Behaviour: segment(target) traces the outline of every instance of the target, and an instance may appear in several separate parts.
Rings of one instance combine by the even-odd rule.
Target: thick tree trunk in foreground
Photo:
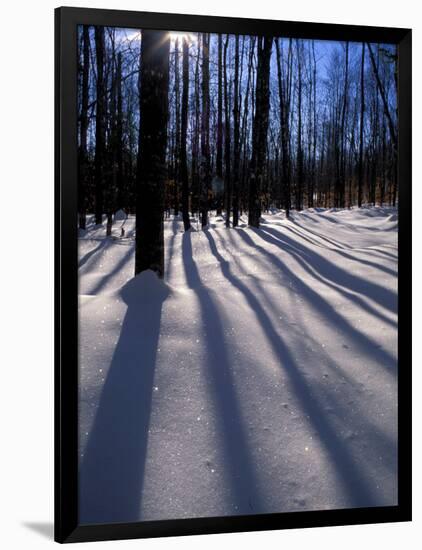
[[[168,32],[144,30],[142,34],[140,69],[140,123],[136,200],[136,223],[135,274],[150,269],[156,272],[160,277],[164,277],[164,245],[163,232],[164,186],[167,171],[166,166],[167,126],[168,118],[169,56],[170,39]]]
[[[125,185],[123,173],[124,169],[123,164],[123,108],[122,85],[122,55],[119,51],[117,58],[117,73],[116,77],[117,95],[117,103],[116,108],[117,112],[116,131],[117,152],[116,156],[117,168],[117,208],[126,208],[125,199]]]
[[[270,98],[269,83],[270,63],[272,44],[272,38],[268,37],[259,37],[257,42],[258,54],[258,58],[255,101],[256,105],[253,123],[252,152],[251,169],[249,191],[249,217],[248,224],[258,229],[261,215],[261,194],[263,175],[266,157],[268,124],[269,120],[269,96]]]
[[[186,231],[190,229],[189,202],[189,188],[188,177],[187,154],[186,146],[187,136],[188,110],[189,80],[189,46],[186,38],[183,38],[183,79],[182,102],[181,125],[180,166],[181,179],[182,183],[182,210],[184,229]]]

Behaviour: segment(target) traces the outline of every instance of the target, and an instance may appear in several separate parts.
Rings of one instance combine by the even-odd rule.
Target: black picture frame
[[[407,29],[274,21],[217,17],[61,7],[55,10],[55,540],[62,543],[88,541],[294,528],[407,521],[411,520],[411,40],[411,30]],[[398,65],[399,147],[398,164],[399,186],[399,225],[398,378],[399,382],[398,506],[207,518],[96,525],[78,525],[78,370],[77,226],[75,222],[77,209],[77,78],[77,24],[181,31],[265,35],[302,38],[392,43],[398,45],[399,59]]]

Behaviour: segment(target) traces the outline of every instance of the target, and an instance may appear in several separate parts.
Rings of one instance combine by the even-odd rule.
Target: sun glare
[[[183,39],[187,41],[189,43],[193,43],[197,41],[197,37],[193,34],[192,33],[178,32],[174,31],[169,33],[171,41],[174,42],[178,39],[182,43]]]

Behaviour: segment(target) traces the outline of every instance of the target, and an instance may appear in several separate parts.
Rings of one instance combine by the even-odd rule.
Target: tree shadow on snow
[[[114,268],[104,275],[89,293],[91,295],[96,295],[100,293],[108,283],[108,282],[113,280],[113,277],[123,269],[124,269],[127,263],[131,261],[134,255],[135,251],[135,246],[132,245],[127,247],[128,249],[114,267]]]
[[[319,271],[322,276],[335,283],[365,296],[369,296],[380,305],[393,313],[397,313],[397,294],[373,281],[363,278],[344,269],[339,265],[329,261],[323,256],[298,243],[280,231],[267,227],[263,230],[254,232],[262,239],[282,249],[289,247],[301,248],[303,252],[309,259],[313,268]]]
[[[376,426],[367,415],[367,411],[358,409],[355,401],[356,395],[364,391],[364,384],[358,379],[352,376],[342,366],[334,362],[325,349],[320,347],[320,342],[309,332],[305,335],[296,326],[289,323],[287,330],[290,334],[294,333],[295,345],[302,348],[305,340],[312,349],[312,361],[314,366],[319,365],[323,368],[322,372],[314,372],[311,384],[312,388],[322,406],[330,418],[333,426],[337,433],[345,434],[346,441],[359,436],[359,445],[363,446],[368,470],[372,467],[377,470],[383,468],[396,478],[397,472],[397,440]],[[274,301],[266,292],[259,277],[248,275],[260,297],[261,302],[265,302],[269,311],[273,311],[276,319],[284,310],[277,311]],[[230,250],[230,246],[235,249],[239,246],[232,235],[238,232],[229,231],[218,234],[225,250]],[[245,265],[234,255],[233,260],[242,272],[246,273]],[[336,394],[339,383],[342,387],[341,400]],[[223,237],[223,233],[230,240],[230,244]],[[390,499],[382,504],[389,505],[392,499]],[[396,494],[393,486],[392,492],[387,495]],[[379,463],[382,456],[382,464]]]
[[[80,259],[78,263],[78,267],[79,269],[85,265],[93,256],[103,248],[105,248],[111,243],[111,239],[107,238],[102,239],[104,240],[100,240],[99,244],[94,248],[88,252],[81,258]]]
[[[173,265],[172,261],[174,254],[174,246],[176,238],[179,232],[178,228],[179,226],[179,220],[175,217],[173,217],[172,224],[172,235],[166,250],[167,261],[165,271],[165,281],[171,281],[172,265]]]
[[[218,307],[212,291],[203,285],[193,257],[191,238],[191,232],[184,232],[182,243],[183,263],[188,286],[195,291],[201,308],[201,318],[207,343],[207,350],[206,375],[210,383],[210,388],[215,404],[216,415],[219,422],[218,434],[220,434],[226,472],[227,485],[230,491],[230,504],[233,514],[251,514],[263,512],[263,504],[255,467],[244,426],[231,370],[231,364],[227,350],[223,328]]]
[[[103,388],[95,418],[80,467],[79,482],[79,506],[81,523],[130,522],[139,521],[146,455],[157,347],[159,336],[162,305],[168,294],[166,285],[149,270],[130,280],[121,290],[121,296],[127,305],[127,309],[120,335]]]
[[[316,395],[311,389],[296,363],[293,354],[274,327],[273,323],[254,293],[239,279],[231,272],[230,265],[219,253],[215,242],[210,232],[205,231],[212,253],[219,263],[222,273],[232,285],[242,293],[261,326],[276,356],[279,360],[280,367],[287,374],[295,396],[301,404],[304,412],[307,416],[311,425],[319,435],[320,440],[327,452],[344,492],[343,497],[351,507],[367,507],[379,505],[374,494],[374,485],[365,473],[363,467],[357,465],[339,436]],[[239,229],[238,233],[250,239],[251,244],[255,245],[245,231]]]

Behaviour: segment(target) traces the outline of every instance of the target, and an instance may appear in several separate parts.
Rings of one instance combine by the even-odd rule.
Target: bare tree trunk
[[[371,46],[368,42],[367,45],[374,74],[379,92],[383,103],[385,116],[386,115],[389,126],[390,135],[394,145],[395,149],[397,149],[397,138],[395,128],[390,112],[384,88],[381,82],[378,69],[373,52]]]
[[[186,36],[183,39],[183,80],[182,103],[182,108],[180,158],[181,167],[180,167],[182,186],[182,210],[184,229],[186,231],[190,229],[189,202],[189,188],[188,177],[187,154],[187,134],[188,112],[189,82],[189,47]]]
[[[270,62],[272,46],[272,38],[268,37],[259,37],[257,41],[258,59],[256,85],[256,105],[253,123],[252,149],[251,170],[249,190],[249,225],[259,228],[261,213],[261,192],[263,180],[263,173],[266,157],[268,125],[269,119],[269,98],[270,96],[269,85]]]
[[[248,68],[246,88],[242,119],[241,142],[242,140],[241,148],[243,152],[242,157],[242,190],[245,190],[247,186],[248,166],[248,139],[247,141],[248,129],[249,106],[250,100],[250,91],[252,83],[253,56],[256,38],[252,36],[249,40],[249,45]],[[242,196],[241,207],[244,207],[247,201],[243,191]]]
[[[102,224],[103,204],[104,176],[105,144],[105,96],[104,65],[104,27],[98,26],[95,29],[96,58],[97,66],[96,99],[96,120],[95,143],[95,220],[96,224]]]
[[[166,158],[168,107],[169,65],[169,49],[170,43],[169,34],[165,31],[143,30],[142,35],[140,69],[140,123],[137,181],[136,216],[135,274],[150,269],[156,272],[160,277],[164,277],[164,249],[163,226],[164,196],[164,186],[166,175]]]
[[[200,206],[200,176],[199,172],[200,140],[199,136],[200,132],[200,81],[199,77],[200,53],[200,37],[198,32],[197,49],[197,56],[195,64],[194,81],[194,128],[192,142],[192,212],[199,212]]]
[[[223,108],[223,89],[222,48],[222,41],[223,37],[220,33],[218,36],[218,92],[217,123],[217,132],[216,155],[216,173],[219,179],[223,180],[223,118],[222,114]],[[219,197],[217,207],[217,215],[221,215],[222,209],[222,203]]]
[[[180,169],[180,92],[180,84],[179,61],[179,39],[176,37],[175,44],[175,48],[174,52],[175,58],[175,80],[174,84],[175,106],[175,152],[174,156],[175,160],[174,179],[174,215],[178,217],[179,211],[179,191]]]
[[[209,95],[209,34],[203,33],[202,72],[202,109],[201,132],[201,226],[204,227],[208,225],[208,197],[210,182],[210,160],[209,137],[210,100]]]
[[[123,108],[122,85],[122,55],[119,51],[117,58],[116,78],[117,96],[116,130],[117,162],[117,208],[126,208],[125,199],[125,193],[123,173]]]
[[[365,97],[365,93],[364,84],[365,86],[364,77],[365,55],[365,42],[362,45],[361,72],[361,98],[360,121],[360,127],[359,150],[358,177],[358,207],[362,207],[363,181],[363,150],[364,128]]]
[[[296,40],[297,52],[298,76],[298,118],[297,141],[297,170],[296,193],[296,206],[297,210],[302,210],[303,206],[303,182],[304,178],[303,169],[303,159],[302,136],[302,62],[301,49],[299,49],[299,40]]]
[[[313,67],[313,130],[313,153],[312,158],[311,191],[311,195],[310,206],[313,207],[314,205],[314,192],[316,185],[316,160],[317,138],[317,104],[316,100],[317,94],[316,95],[317,85],[317,67],[315,51],[315,41],[312,41]]]
[[[87,154],[88,113],[89,91],[89,26],[85,25],[83,28],[83,59],[81,100],[80,133],[79,158],[78,166],[79,170],[78,179],[78,197],[79,227],[86,230],[86,203],[88,160]]]
[[[239,98],[240,89],[239,78],[239,36],[235,35],[235,64],[234,87],[234,105],[233,109],[234,123],[234,133],[233,137],[234,143],[233,174],[233,227],[237,227],[239,220],[239,187],[240,183],[239,181],[240,147],[240,121]]]
[[[229,41],[229,35],[227,35],[224,47],[224,92],[225,114],[225,187],[226,209],[226,227],[230,227],[230,218],[232,198],[231,165],[231,161],[230,118],[229,95],[227,77],[227,52]]]
[[[341,146],[340,169],[340,178],[339,201],[339,206],[344,209],[345,205],[346,166],[345,154],[345,150],[346,146],[345,139],[345,127],[346,117],[348,105],[347,101],[348,91],[348,81],[349,59],[349,42],[346,42],[345,61],[345,74],[343,98],[342,114],[341,125]]]

